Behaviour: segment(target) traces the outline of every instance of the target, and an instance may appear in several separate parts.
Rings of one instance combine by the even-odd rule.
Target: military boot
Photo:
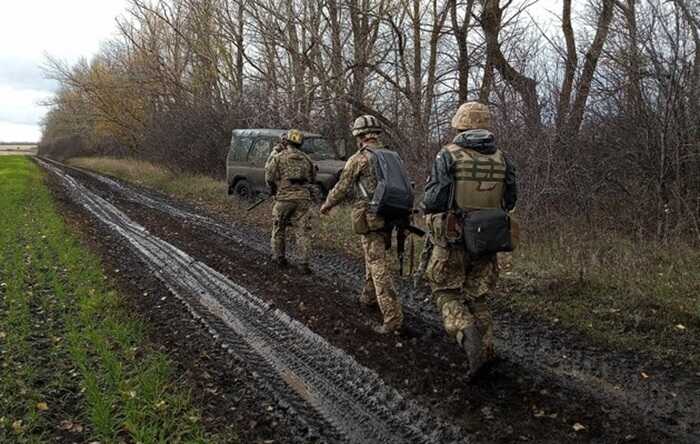
[[[470,368],[469,373],[470,378],[476,375],[485,362],[482,350],[482,336],[476,323],[473,323],[457,333],[456,337],[457,343],[465,350]]]

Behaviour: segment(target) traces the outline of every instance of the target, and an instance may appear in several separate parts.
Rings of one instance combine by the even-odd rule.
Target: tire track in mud
[[[644,356],[627,353],[604,351],[588,345],[582,345],[581,340],[573,335],[520,319],[514,313],[495,313],[498,324],[496,344],[502,357],[512,362],[516,362],[531,371],[531,375],[545,383],[553,380],[562,387],[587,394],[605,405],[611,405],[622,411],[635,414],[658,429],[686,442],[700,442],[700,378],[690,373],[665,374],[670,369]],[[85,170],[75,169],[79,173],[88,175],[127,200],[177,218],[186,220],[218,236],[260,254],[269,255],[270,250],[267,237],[259,231],[242,224],[225,224],[203,215],[183,204],[175,204],[161,195]],[[339,281],[351,288],[360,289],[364,281],[364,270],[360,261],[337,254],[319,251],[312,259],[312,269],[319,276],[333,282]],[[423,330],[429,329],[441,334],[441,322],[425,291],[414,289],[407,281],[397,281],[397,288],[402,296],[408,322]],[[654,378],[642,379],[641,372],[654,372]]]
[[[298,414],[308,418],[309,427],[318,430],[328,429],[322,422],[327,421],[335,432],[322,438],[328,441],[410,443],[467,442],[461,429],[436,419],[426,410],[413,401],[403,398],[396,390],[384,383],[376,373],[360,365],[351,357],[279,310],[275,309],[219,273],[163,240],[150,234],[144,227],[134,222],[113,205],[91,191],[58,167],[39,160],[40,164],[61,179],[70,197],[113,231],[129,242],[135,253],[188,309],[232,353],[247,356],[258,364],[264,380],[283,393],[278,393]]]

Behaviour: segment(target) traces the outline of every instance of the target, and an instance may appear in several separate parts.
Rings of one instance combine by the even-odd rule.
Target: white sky
[[[40,67],[43,63],[45,54],[73,63],[83,56],[88,57],[98,51],[101,42],[109,38],[115,29],[115,18],[123,12],[126,6],[125,0],[0,0],[0,141],[38,141],[40,134],[39,122],[47,110],[38,103],[50,97],[55,87],[54,82],[43,79]]]
[[[0,0],[0,141],[38,141],[40,137],[40,121],[46,112],[46,107],[39,103],[50,97],[56,86],[54,82],[44,79],[40,67],[44,62],[46,54],[72,64],[82,57],[88,58],[98,51],[101,43],[113,35],[116,28],[115,19],[123,13],[126,7],[126,0]],[[561,8],[561,0],[539,0],[532,12],[538,21],[550,21],[554,17],[549,11],[558,12]]]

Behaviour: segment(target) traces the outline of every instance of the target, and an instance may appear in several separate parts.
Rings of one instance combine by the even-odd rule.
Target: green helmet
[[[491,114],[488,106],[479,102],[468,102],[461,105],[457,111],[451,122],[451,126],[457,130],[464,131],[474,129],[490,129],[491,123]]]
[[[288,142],[289,143],[293,145],[300,146],[303,142],[304,137],[302,132],[300,130],[296,129],[290,129],[287,133],[286,138]]]
[[[356,137],[369,133],[382,133],[382,128],[377,118],[371,115],[362,115],[356,119],[353,125],[352,130],[352,135]]]

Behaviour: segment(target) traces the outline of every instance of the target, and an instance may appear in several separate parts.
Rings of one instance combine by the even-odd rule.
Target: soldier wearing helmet
[[[272,260],[281,266],[289,265],[286,256],[286,236],[288,227],[296,233],[296,243],[301,261],[300,268],[302,273],[307,274],[311,272],[309,265],[311,230],[310,214],[311,200],[310,186],[315,182],[315,169],[311,160],[300,148],[303,142],[303,133],[295,128],[287,132],[282,143],[275,147],[275,151],[271,155],[265,165],[265,179],[275,199],[272,212],[273,220],[273,225],[271,238]]]
[[[486,301],[494,290],[498,275],[496,255],[473,257],[466,251],[462,239],[460,214],[480,209],[501,208],[509,212],[514,208],[517,197],[516,173],[514,164],[496,147],[494,134],[490,132],[491,116],[488,106],[477,102],[469,102],[460,106],[452,121],[452,127],[458,131],[458,135],[438,153],[425,189],[423,204],[426,212],[426,222],[430,230],[433,249],[425,274],[431,285],[433,298],[442,317],[445,330],[466,352],[472,377],[486,363],[494,359],[492,315]]]
[[[393,282],[385,246],[385,220],[380,216],[367,210],[377,185],[376,173],[372,167],[369,150],[384,148],[379,139],[382,128],[377,118],[370,115],[363,115],[356,119],[351,130],[359,150],[349,158],[338,182],[328,195],[327,199],[320,209],[321,214],[328,214],[330,209],[342,202],[352,188],[357,199],[352,208],[352,227],[354,232],[360,236],[365,260],[365,284],[359,299],[361,304],[372,306],[378,304],[383,317],[383,323],[374,327],[375,332],[383,334],[399,331],[403,322],[403,314]]]

